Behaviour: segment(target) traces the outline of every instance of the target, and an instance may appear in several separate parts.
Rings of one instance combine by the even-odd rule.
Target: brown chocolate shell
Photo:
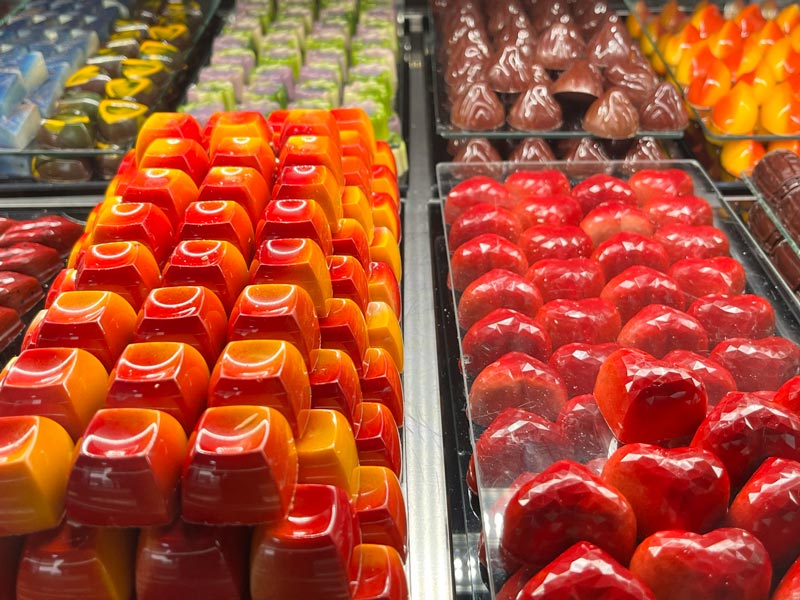
[[[640,110],[639,118],[642,131],[678,131],[686,129],[689,124],[689,119],[678,92],[669,82],[661,82],[654,89],[644,102]]]
[[[627,139],[635,136],[639,129],[639,116],[636,108],[622,91],[616,89],[612,89],[607,91],[588,108],[583,119],[583,126],[586,131],[596,136],[611,139]]]
[[[454,100],[452,104],[450,117],[452,125],[461,129],[471,131],[488,131],[501,127],[505,121],[505,109],[493,90],[485,83],[479,82],[470,87],[466,92]]]
[[[563,120],[561,107],[555,99],[547,86],[541,85],[533,85],[517,98],[508,115],[508,123],[514,129],[522,131],[552,131],[561,127]]]

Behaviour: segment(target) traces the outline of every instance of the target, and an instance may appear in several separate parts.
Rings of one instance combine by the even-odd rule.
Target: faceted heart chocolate
[[[585,215],[600,204],[608,202],[616,202],[635,205],[636,199],[632,189],[626,182],[618,178],[603,174],[595,174],[576,184],[572,190],[572,197],[579,202]]]
[[[667,272],[669,276],[676,280],[687,297],[687,301],[693,301],[703,296],[714,294],[738,295],[744,292],[746,282],[744,269],[738,261],[729,257],[715,257],[706,259],[687,259],[678,261],[671,266]]]
[[[693,195],[679,196],[667,193],[656,195],[646,201],[643,207],[645,213],[658,228],[672,225],[699,226],[711,226],[713,222],[713,209],[705,199]]]
[[[736,380],[738,389],[742,391],[777,390],[784,382],[798,374],[800,367],[800,348],[793,342],[785,338],[777,337],[768,337],[760,339],[732,338],[718,344],[711,352],[710,357],[726,367],[733,375]]]
[[[574,397],[565,404],[558,416],[556,422],[571,445],[572,451],[576,460],[585,463],[597,459],[605,460],[611,448],[616,447],[617,443],[597,404],[596,400],[592,394],[585,394]]]
[[[800,412],[800,376],[795,376],[788,380],[778,389],[773,398],[773,401],[783,407],[795,412]]]
[[[551,162],[556,160],[555,156],[548,142],[541,138],[524,138],[514,149],[509,157],[509,161],[514,162]]]
[[[570,397],[592,393],[600,366],[608,356],[621,347],[615,342],[608,343],[592,344],[580,342],[573,342],[559,347],[550,357],[549,364],[562,378]]]
[[[716,525],[725,514],[730,496],[730,483],[723,464],[709,451],[689,446],[667,449],[647,444],[636,443],[623,446],[610,457],[603,468],[602,478],[621,492],[631,504],[636,515],[638,537],[644,538],[657,531],[676,529],[704,533]]]
[[[496,129],[502,126],[505,120],[505,112],[502,104],[493,91],[484,83],[475,83],[461,96],[453,102],[450,113],[451,123],[456,127],[470,131],[484,131]]]
[[[556,70],[564,70],[576,59],[583,58],[585,53],[585,43],[577,27],[570,21],[558,21],[549,26],[537,39],[534,55],[534,61],[547,69]]]
[[[475,443],[474,455],[477,473],[482,487],[506,487],[517,477],[526,471],[539,472],[564,456],[569,444],[561,432],[553,422],[520,408],[505,408],[493,419],[488,427]]]
[[[516,202],[504,185],[494,179],[483,176],[475,176],[459,183],[449,192],[444,203],[444,213],[446,225],[451,225],[465,211],[472,206],[479,203],[487,203],[497,206],[512,209]]]
[[[522,251],[518,246],[495,234],[482,234],[457,248],[451,258],[451,275],[453,287],[457,290],[463,290],[470,283],[488,271],[497,268],[504,268],[522,275],[527,271],[528,264]]]
[[[576,200],[567,195],[561,194],[553,195],[531,195],[520,200],[513,208],[514,212],[519,216],[524,229],[537,225],[558,226],[578,226],[583,214],[581,207]]]
[[[775,312],[769,301],[762,297],[751,294],[745,294],[734,296],[716,294],[703,297],[697,300],[688,308],[687,312],[701,323],[709,334],[709,341],[711,348],[728,338],[747,338],[758,339],[774,335],[775,329]]]
[[[566,175],[560,171],[552,169],[537,170],[520,170],[512,173],[505,179],[505,187],[518,201],[531,196],[550,196],[558,194],[569,195],[571,187],[570,183]]]
[[[639,130],[639,115],[635,107],[622,91],[616,89],[612,89],[607,91],[590,105],[583,117],[583,126],[586,131],[601,138],[616,139],[628,139],[634,136]]]
[[[448,238],[449,248],[456,249],[462,244],[483,233],[491,233],[499,235],[516,244],[522,231],[519,217],[509,209],[485,203],[480,203],[473,206],[461,214],[457,220],[452,224]]]
[[[718,598],[749,600],[765,600],[769,595],[772,573],[769,556],[760,541],[753,535],[743,530],[734,528],[725,528],[712,531],[704,535],[676,530],[658,532],[647,538],[637,547],[630,564],[631,571],[645,583],[659,600],[682,600],[688,598]]]
[[[725,396],[711,412],[697,430],[691,445],[711,451],[724,463],[731,481],[732,489],[738,490],[767,457],[772,456],[800,460],[800,417],[782,406],[751,393],[732,392]]]
[[[663,357],[663,361],[688,370],[703,382],[707,393],[709,409],[714,406],[728,393],[736,390],[736,382],[730,371],[712,359],[688,350],[673,350]]]
[[[512,128],[522,131],[549,131],[559,129],[563,123],[561,106],[557,103],[548,87],[543,85],[537,84],[526,89],[519,97],[509,111],[508,122]]]
[[[657,304],[666,305],[682,311],[685,307],[685,297],[678,285],[672,278],[665,274],[645,266],[637,265],[628,268],[610,280],[601,292],[600,297],[610,301],[614,304],[619,312],[623,323],[627,323],[636,314],[650,304]]]
[[[796,515],[800,482],[800,462],[783,458],[771,457],[765,460],[735,497],[732,503],[726,519],[726,525],[743,529],[753,534],[763,543],[769,554],[776,574],[783,573],[798,556],[800,549],[797,542],[800,525],[791,515]]]
[[[658,84],[648,97],[643,101],[639,117],[640,128],[645,131],[680,131],[686,129],[689,123],[688,117],[678,92],[670,82],[663,82]]]
[[[562,460],[551,465],[518,489],[506,508],[501,539],[501,548],[524,564],[535,566],[545,564],[576,542],[587,541],[596,544],[622,563],[626,563],[635,545],[636,531],[635,515],[629,502],[616,490],[591,473],[586,467],[572,461]]]
[[[615,341],[621,327],[619,314],[613,304],[606,300],[598,298],[587,298],[579,300],[554,300],[544,304],[537,314],[536,319],[549,332],[554,350],[565,344],[575,342],[583,342],[595,344]]]
[[[566,70],[562,72],[552,86],[551,92],[560,100],[582,104],[588,104],[603,94],[603,85],[599,70],[594,67],[588,62],[584,60],[576,60],[571,63]]]
[[[672,350],[690,350],[704,355],[709,349],[708,335],[700,322],[683,311],[662,304],[650,304],[634,315],[623,327],[617,339],[619,345],[640,349],[660,359]]]
[[[540,260],[533,264],[526,274],[526,278],[533,282],[542,292],[542,298],[545,303],[557,299],[566,299],[575,300],[599,296],[605,284],[605,279],[599,264],[587,258],[578,257],[565,259],[549,258]]]
[[[481,370],[470,389],[469,398],[470,416],[472,421],[481,425],[489,425],[497,414],[508,408],[522,408],[546,419],[554,420],[568,397],[560,376],[544,362],[522,352],[513,351],[504,355]]]
[[[650,200],[663,195],[684,196],[693,194],[694,186],[691,175],[680,169],[640,169],[629,178],[628,183],[635,193],[639,205],[643,205]]]
[[[538,288],[525,277],[504,269],[493,269],[470,283],[462,293],[458,303],[457,316],[460,327],[465,330],[497,308],[503,308],[512,309],[530,317],[535,317],[542,304],[542,297]]]
[[[602,594],[621,600],[655,600],[651,591],[634,575],[602,549],[595,545],[587,542],[579,542],[566,550],[529,580],[515,598],[522,600],[529,600],[545,597],[565,597],[572,595],[585,594],[587,598]]]
[[[473,324],[466,333],[462,341],[462,366],[468,375],[474,377],[487,366],[509,352],[520,352],[542,361],[547,361],[552,351],[549,336],[533,318],[508,308],[498,308]]]
[[[774,591],[772,596],[772,600],[796,600],[800,591],[800,561],[795,561],[787,571]]]
[[[658,83],[658,78],[649,66],[640,66],[627,61],[610,64],[604,71],[604,76],[609,86],[615,86],[621,88],[634,106],[639,107]]]
[[[636,233],[620,232],[597,246],[591,258],[598,262],[603,270],[607,280],[610,280],[632,266],[645,266],[661,272],[666,272],[669,266],[669,258],[665,249],[659,242]]]
[[[659,241],[667,251],[671,263],[690,258],[712,258],[718,256],[728,256],[730,251],[727,236],[719,229],[713,226],[701,225],[696,226],[680,224],[673,224],[661,227],[654,236],[654,240]]]
[[[621,349],[609,356],[600,368],[593,393],[605,418],[617,438],[624,443],[641,442],[652,443],[673,439],[692,434],[705,417],[707,398],[702,382],[687,370],[669,365],[640,350],[634,349]]]
[[[581,228],[570,225],[548,225],[535,225],[525,230],[519,238],[518,243],[528,259],[529,264],[533,265],[540,260],[549,259],[573,259],[591,256],[593,245],[591,239]]]
[[[597,246],[612,236],[623,231],[637,233],[646,237],[651,237],[655,231],[655,227],[646,215],[641,210],[629,204],[611,201],[597,206],[587,213],[579,226],[589,235],[594,245]]]

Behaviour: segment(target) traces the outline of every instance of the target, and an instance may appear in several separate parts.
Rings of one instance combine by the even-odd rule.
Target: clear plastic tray
[[[768,299],[776,311],[776,334],[795,340],[800,340],[800,307],[791,291],[754,241],[734,210],[718,192],[711,181],[696,161],[674,160],[668,161],[638,163],[634,167],[618,160],[603,164],[591,163],[489,163],[497,180],[502,182],[509,174],[524,170],[533,171],[557,169],[568,173],[580,169],[580,178],[569,177],[572,184],[594,173],[604,173],[626,179],[632,174],[632,170],[678,168],[689,174],[694,182],[694,194],[707,200],[714,209],[714,225],[723,230],[729,239],[731,256],[743,264],[747,277],[747,293],[757,294]],[[481,472],[488,466],[476,460],[476,477],[488,577],[487,583],[492,597],[499,591],[507,575],[498,567],[501,563],[499,544],[503,529],[503,514],[494,509],[493,505],[508,489],[487,484]],[[467,164],[444,163],[437,165],[437,183],[444,214],[447,195],[454,186],[475,174]],[[485,428],[471,422],[469,403],[465,403],[470,439],[473,447]],[[464,399],[468,397],[473,379],[462,373]],[[464,358],[461,344],[465,331],[457,326],[458,332],[460,363]],[[551,462],[568,457],[555,452],[546,458]],[[459,293],[451,289],[453,306],[458,306]],[[506,471],[503,477],[510,481],[520,474]],[[613,441],[608,450],[609,456],[617,447]],[[497,463],[492,465],[493,475],[497,473]],[[452,256],[453,248],[447,247],[448,257]],[[446,239],[449,227],[445,222],[444,229]]]

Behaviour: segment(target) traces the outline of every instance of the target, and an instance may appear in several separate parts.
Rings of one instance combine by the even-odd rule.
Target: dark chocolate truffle
[[[537,40],[534,56],[535,60],[547,69],[564,70],[568,68],[573,61],[584,57],[585,51],[585,43],[574,23],[570,21],[566,23],[560,21],[555,23],[542,33]]]
[[[555,161],[556,158],[548,143],[544,139],[536,137],[526,138],[519,143],[509,157],[509,160],[513,162],[548,162]]]
[[[753,235],[767,254],[772,255],[776,245],[784,238],[769,216],[764,210],[760,204],[754,202],[748,213],[748,226]]]
[[[520,96],[509,111],[508,122],[512,128],[523,131],[551,131],[559,128],[562,123],[562,111],[560,106],[556,101],[547,86],[541,85],[533,85]]]
[[[470,131],[486,131],[501,127],[505,120],[505,112],[502,104],[495,93],[484,83],[477,83],[472,86],[462,95],[453,101],[451,109],[451,122],[453,126]]]
[[[559,100],[589,104],[603,93],[602,81],[599,70],[584,60],[577,60],[572,63],[567,70],[562,73],[554,83],[552,87],[552,92]]]
[[[641,108],[639,117],[641,129],[645,131],[679,131],[685,129],[689,123],[687,114],[677,90],[669,82],[662,82],[656,86],[649,96],[645,100]]]
[[[606,92],[591,105],[587,110],[583,120],[584,129],[588,132],[599,137],[611,139],[627,139],[635,136],[639,128],[639,121],[638,112],[624,93],[615,89]]]
[[[753,170],[751,178],[767,203],[774,208],[779,209],[786,192],[800,184],[800,157],[793,152],[780,149],[768,153],[758,162]]]

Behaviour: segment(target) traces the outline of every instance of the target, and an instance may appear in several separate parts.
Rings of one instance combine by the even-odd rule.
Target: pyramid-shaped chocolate
[[[688,117],[678,92],[669,82],[661,82],[645,100],[640,110],[640,126],[643,131],[679,131],[688,127]]]
[[[598,69],[585,60],[576,60],[557,78],[552,87],[552,92],[559,100],[587,104],[593,101],[602,94],[603,90],[602,80]]]
[[[512,128],[522,131],[551,131],[560,128],[563,121],[561,107],[555,99],[546,85],[533,85],[524,92],[515,102],[509,112],[508,123]]]
[[[486,83],[475,83],[466,92],[453,101],[451,109],[451,124],[461,129],[471,131],[487,131],[501,127],[505,120],[505,110],[497,96]]]
[[[658,84],[659,80],[656,74],[648,65],[644,66],[626,61],[627,62],[616,62],[606,68],[604,72],[608,87],[616,86],[622,89],[633,104],[637,107],[641,107]]]
[[[531,71],[522,53],[518,47],[511,45],[507,45],[500,48],[496,54],[494,62],[489,71],[489,83],[494,91],[501,93],[519,93],[525,90],[531,82]]]
[[[549,144],[544,139],[537,137],[526,138],[519,143],[509,157],[509,160],[513,162],[546,162],[555,161],[556,158]]]
[[[587,58],[594,64],[605,67],[619,61],[625,61],[629,56],[634,45],[624,23],[607,17],[605,21],[586,45]]]
[[[651,137],[642,137],[635,142],[629,149],[624,158],[625,162],[657,161],[670,159],[668,155],[657,141]]]
[[[535,61],[548,69],[557,70],[566,70],[573,61],[584,57],[585,51],[585,43],[578,28],[572,20],[557,21],[541,34],[537,40],[535,55]]]
[[[636,108],[622,91],[612,88],[599,97],[587,110],[583,119],[583,126],[586,131],[596,136],[611,139],[627,139],[635,136],[639,129],[639,116]]]
[[[572,163],[592,163],[588,165],[572,164],[563,169],[568,175],[576,177],[585,177],[596,173],[600,170],[595,163],[606,163],[611,160],[603,147],[602,143],[595,139],[585,137],[579,139],[574,145],[570,152],[564,156],[563,160]]]

